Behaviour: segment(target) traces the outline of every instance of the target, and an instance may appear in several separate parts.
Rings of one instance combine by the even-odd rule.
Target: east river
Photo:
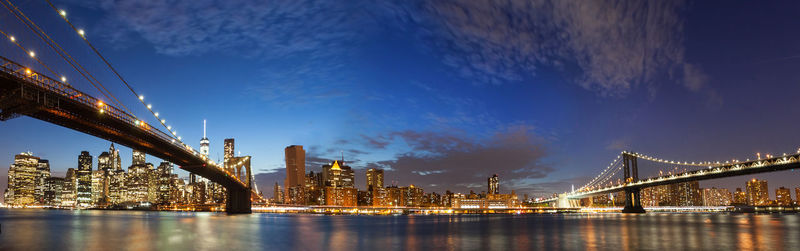
[[[285,214],[257,214],[228,216],[223,213],[198,213],[82,210],[78,211],[31,209],[0,209],[0,250],[225,250],[493,250],[727,250],[737,249],[784,250],[798,250],[800,246],[800,215],[790,214],[670,213],[649,213],[642,215],[626,215],[613,213],[595,214],[490,215],[376,216]]]

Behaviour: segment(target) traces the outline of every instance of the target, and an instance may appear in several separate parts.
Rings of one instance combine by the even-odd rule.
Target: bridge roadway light
[[[144,99],[144,96],[143,95],[139,95],[139,99],[142,100]]]
[[[34,51],[30,51],[29,54],[29,56],[33,58],[34,56],[35,58],[35,54],[36,55]]]
[[[65,10],[61,9],[63,10],[59,10],[59,14],[63,17],[66,17],[66,13],[67,14]]]
[[[61,78],[61,82],[66,82],[67,81],[66,77],[62,76]]]
[[[14,36],[9,36],[10,41],[15,42],[15,40],[16,40]]]
[[[79,29],[78,32],[79,35],[83,37],[85,36],[85,31],[83,29]]]
[[[152,105],[150,104],[148,104],[147,107],[148,109],[152,109]]]

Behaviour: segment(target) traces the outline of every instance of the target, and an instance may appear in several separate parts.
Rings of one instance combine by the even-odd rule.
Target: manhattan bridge
[[[237,158],[237,163],[216,163],[204,153],[199,152],[183,141],[174,128],[168,125],[164,117],[154,110],[152,104],[145,103],[145,97],[134,88],[112,65],[88,39],[86,31],[75,26],[64,10],[58,9],[50,0],[45,1],[52,10],[52,16],[61,20],[61,29],[49,34],[17,6],[7,0],[0,0],[0,19],[0,34],[8,44],[2,45],[0,53],[0,122],[22,116],[26,116],[61,126],[124,145],[176,164],[182,169],[205,178],[224,187],[226,191],[226,213],[251,213],[251,202],[262,200],[256,189],[250,167],[250,158]],[[65,32],[82,41],[101,64],[103,70],[112,72],[115,77],[150,114],[136,114],[109,90],[108,83],[98,80],[98,70],[81,63],[50,34]],[[93,87],[94,96],[79,90],[73,85],[79,83]],[[67,77],[72,73],[78,81],[67,82]],[[152,116],[156,123],[146,123],[146,116]],[[46,61],[44,55],[48,55],[57,60]],[[9,23],[4,20],[12,20],[18,23]]]
[[[0,24],[0,34],[10,46],[1,47],[0,56],[0,121],[26,116],[37,119],[118,143],[176,164],[182,169],[205,178],[227,188],[226,211],[230,213],[250,213],[252,201],[264,199],[257,194],[250,169],[241,172],[244,165],[249,166],[249,159],[235,163],[217,163],[185,142],[166,121],[122,75],[90,41],[86,31],[77,27],[67,16],[66,11],[59,9],[49,0],[44,0],[52,10],[52,17],[62,19],[61,30],[52,33],[66,33],[79,39],[101,63],[103,70],[110,71],[127,92],[134,96],[138,103],[146,108],[149,114],[136,115],[116,96],[109,91],[108,82],[99,81],[96,72],[101,71],[82,64],[48,33],[9,0],[0,0],[0,11],[7,11],[0,16],[16,21],[16,30],[7,30],[11,24],[4,22]],[[634,152],[624,151],[595,177],[586,184],[570,192],[559,194],[541,201],[560,207],[576,207],[578,199],[619,192],[625,192],[625,204],[623,212],[640,213],[645,211],[641,203],[640,192],[644,188],[679,183],[794,169],[800,167],[800,151],[792,154],[758,156],[752,160],[703,161],[697,162],[667,160]],[[657,172],[653,175],[640,178],[645,163],[650,163],[649,171],[668,169],[667,173]],[[91,95],[77,89],[73,84],[79,82],[96,94]],[[53,61],[43,60],[45,52],[53,57]],[[77,81],[67,82],[67,77],[71,73]],[[146,120],[148,116],[157,122],[149,124]],[[57,63],[65,67],[56,69]]]

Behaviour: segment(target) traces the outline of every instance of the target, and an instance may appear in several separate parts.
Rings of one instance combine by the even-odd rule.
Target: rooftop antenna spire
[[[203,123],[203,138],[206,138],[206,121],[204,118]]]
[[[341,159],[342,165],[345,165],[344,160],[343,154],[343,150],[339,151],[341,152]]]

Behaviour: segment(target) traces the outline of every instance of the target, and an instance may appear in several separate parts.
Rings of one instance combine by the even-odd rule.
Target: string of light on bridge
[[[194,153],[200,154],[182,141],[182,137],[178,135],[177,130],[173,130],[172,126],[166,124],[166,119],[158,112],[153,109],[153,105],[149,104],[144,101],[144,95],[137,93],[121,76],[90,42],[87,37],[85,30],[78,28],[68,19],[66,10],[62,9],[57,9],[50,0],[46,0],[47,2],[58,14],[80,37],[85,43],[91,47],[94,51],[123,82],[137,98],[140,103],[146,107],[149,112],[153,115],[162,126],[168,130],[171,135],[173,143],[177,143],[182,146],[188,149]],[[134,125],[145,127],[150,126],[143,121],[137,118]],[[131,114],[135,117],[137,116]]]

